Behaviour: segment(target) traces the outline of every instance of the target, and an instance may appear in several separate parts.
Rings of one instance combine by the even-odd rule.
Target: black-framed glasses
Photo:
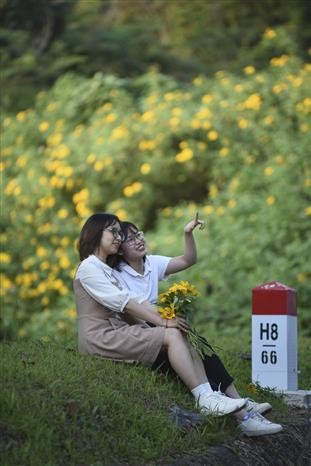
[[[137,232],[133,234],[124,240],[122,241],[124,242],[130,246],[134,245],[136,242],[137,241],[143,241],[145,237],[144,236],[144,232],[142,231],[137,231]]]
[[[114,239],[120,239],[121,242],[123,242],[125,238],[125,236],[123,232],[115,227],[111,228],[106,228],[104,229],[112,233]]]

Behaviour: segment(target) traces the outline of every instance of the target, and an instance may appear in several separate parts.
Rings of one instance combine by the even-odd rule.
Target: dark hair
[[[121,223],[118,217],[112,214],[106,213],[96,213],[89,217],[83,226],[80,234],[77,247],[79,252],[80,258],[81,261],[85,259],[96,251],[96,250],[100,245],[102,234],[104,229],[116,222]]]
[[[139,229],[135,224],[131,222],[123,221],[124,222],[120,222],[122,232],[124,233],[124,240],[125,242],[129,234],[130,230],[134,230],[135,232],[139,231]]]

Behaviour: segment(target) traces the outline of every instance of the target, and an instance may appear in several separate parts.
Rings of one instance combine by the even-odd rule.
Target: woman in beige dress
[[[231,413],[241,409],[246,403],[246,399],[231,399],[218,392],[213,392],[206,375],[202,361],[199,356],[188,343],[184,336],[189,327],[186,321],[179,317],[169,320],[162,319],[156,309],[154,305],[147,303],[139,304],[119,282],[112,274],[112,268],[108,265],[110,256],[116,254],[124,237],[118,217],[107,213],[98,213],[91,216],[84,225],[80,234],[78,246],[81,261],[78,267],[74,282],[74,290],[78,316],[78,341],[79,351],[115,360],[125,360],[137,361],[149,366],[153,364],[161,350],[165,349],[172,367],[192,393],[198,406],[203,413],[218,416]],[[136,323],[138,318],[156,325],[152,328],[143,322],[131,324],[131,319]]]

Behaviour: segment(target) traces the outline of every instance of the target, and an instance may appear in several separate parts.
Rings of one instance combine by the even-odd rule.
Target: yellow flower
[[[163,319],[172,319],[176,317],[175,308],[174,304],[170,302],[169,306],[164,307],[160,307],[158,310],[160,314]]]
[[[134,193],[133,188],[132,190],[132,186],[129,185],[129,186],[124,187],[123,189],[123,193],[125,197],[131,197]]]
[[[266,28],[264,32],[264,38],[271,40],[271,39],[275,38],[277,34],[275,30],[271,28]]]
[[[62,140],[63,137],[61,133],[52,133],[54,134],[50,134],[47,139],[47,145],[50,146],[55,146],[59,145]]]
[[[258,110],[260,109],[262,101],[259,93],[254,93],[252,94],[251,94],[243,104],[243,105],[245,109]]]
[[[0,263],[5,264],[9,264],[11,261],[11,257],[8,253],[2,252],[0,254]]]
[[[224,147],[220,149],[219,152],[220,157],[224,157],[228,156],[229,152],[229,149],[226,147]]]
[[[272,124],[273,120],[273,117],[271,115],[267,115],[263,120],[263,122],[267,125],[268,125]]]
[[[59,103],[57,102],[52,102],[48,104],[46,108],[48,110],[46,111],[53,112],[59,107]]]
[[[202,141],[199,141],[197,144],[197,145],[200,150],[204,150],[208,147],[206,143]]]
[[[81,201],[85,201],[88,200],[89,196],[89,190],[86,188],[83,189],[77,193],[73,195],[73,199],[72,197],[74,203],[77,203]]]
[[[214,209],[215,208],[211,205],[208,205],[204,207],[203,210],[206,215],[211,215],[213,213]]]
[[[105,121],[110,122],[114,122],[117,118],[117,116],[113,113],[108,114],[105,118]]]
[[[151,168],[150,164],[148,163],[143,163],[140,168],[140,172],[144,175],[148,174],[150,172]]]
[[[249,126],[249,122],[245,119],[240,119],[238,122],[238,124],[239,128],[244,129],[248,127]]]
[[[212,183],[209,188],[209,195],[212,199],[213,198],[217,197],[219,191],[218,190],[218,186],[213,183]]]
[[[23,121],[26,117],[27,114],[26,111],[22,111],[20,112],[16,115],[16,119],[19,121]]]
[[[197,76],[199,77],[194,78],[192,82],[193,82],[194,86],[201,86],[203,84],[203,80],[201,76]]]
[[[67,157],[70,153],[70,149],[64,144],[60,144],[58,148],[58,149],[53,151],[53,155],[57,158],[62,159]]]
[[[218,132],[214,130],[210,130],[207,134],[208,139],[212,141],[214,141],[218,139]]]
[[[213,99],[213,96],[211,94],[207,94],[203,96],[202,99],[202,103],[206,104],[210,103]]]
[[[91,153],[86,157],[88,158],[86,160],[88,164],[93,164],[96,160],[96,156],[92,153]]]
[[[243,72],[247,75],[252,75],[254,74],[256,70],[254,66],[246,66],[243,71],[245,71]]]
[[[141,191],[143,187],[142,183],[137,181],[138,182],[134,182],[132,186],[135,193],[139,192]]]
[[[66,314],[67,314],[68,317],[75,318],[77,315],[76,309],[72,309],[74,308],[70,309],[69,309]]]
[[[285,54],[283,54],[283,55],[279,57],[275,57],[271,58],[270,63],[273,67],[282,67],[286,64],[289,59],[289,56]]]
[[[94,170],[98,172],[100,172],[102,169],[103,171],[104,165],[102,161],[96,161],[94,164]]]
[[[179,163],[183,163],[187,161],[192,159],[193,157],[193,151],[189,148],[185,148],[175,156],[175,160]]]
[[[237,203],[235,199],[230,199],[227,204],[229,208],[233,208],[235,207]]]
[[[239,84],[238,84],[234,86],[234,90],[237,92],[242,92],[244,89],[243,85]]]
[[[156,145],[155,141],[151,140],[142,140],[141,142],[140,140],[139,146],[138,144],[139,150],[143,151],[148,150],[153,150],[156,146]]]
[[[302,283],[306,281],[307,277],[305,273],[299,273],[297,276],[297,280]]]
[[[299,131],[302,133],[308,133],[309,129],[309,125],[306,123],[302,124],[299,127]]]
[[[195,116],[196,118],[201,119],[206,119],[211,117],[212,116],[211,111],[207,108],[203,108],[197,112]]]
[[[277,164],[280,165],[284,164],[285,161],[283,156],[281,155],[276,155],[275,158]]]
[[[170,217],[168,216],[172,215],[173,211],[172,208],[168,207],[164,208],[163,207],[162,214],[166,217]]]
[[[5,118],[4,118],[3,122],[3,126],[6,127],[10,125],[12,120],[10,119],[12,118],[7,117]]]
[[[269,166],[264,169],[264,174],[267,176],[271,176],[274,170],[273,171],[273,167]]]
[[[117,209],[115,213],[116,215],[121,221],[125,221],[127,217],[128,216],[126,211],[123,209]]]
[[[258,390],[257,389],[256,385],[255,385],[251,383],[247,385],[246,390],[250,393],[257,393]]]
[[[275,196],[271,195],[266,198],[266,203],[269,205],[273,205],[275,202],[276,201]]]
[[[43,306],[47,306],[48,305],[50,301],[48,296],[43,296],[41,300],[41,302]]]
[[[65,255],[63,255],[59,260],[59,264],[60,268],[65,269],[69,268],[70,264],[70,262],[67,256]]]
[[[67,218],[68,216],[68,210],[64,208],[60,209],[57,212],[57,214],[58,218],[63,219]]]
[[[46,256],[47,254],[47,249],[41,246],[39,246],[36,250],[36,252],[37,256],[41,258],[42,257]]]
[[[39,130],[40,132],[44,132],[48,130],[49,126],[49,123],[45,121],[43,122],[41,122],[39,126]]]
[[[40,264],[40,269],[44,271],[44,270],[48,270],[50,266],[50,265],[49,261],[42,261]]]
[[[311,216],[311,206],[310,206],[304,209],[305,216],[306,215],[307,216]]]
[[[191,120],[191,126],[193,129],[197,129],[201,127],[201,123],[200,120],[199,120],[195,118]]]
[[[155,115],[154,116],[154,112],[149,110],[144,113],[143,114],[141,118],[143,122],[149,122],[154,119]]]

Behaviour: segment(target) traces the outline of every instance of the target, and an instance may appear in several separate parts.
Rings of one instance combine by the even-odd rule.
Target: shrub
[[[93,211],[112,211],[122,219],[130,219],[148,231],[158,228],[150,237],[154,246],[168,244],[167,254],[174,251],[176,228],[198,209],[207,220],[206,234],[199,239],[201,263],[190,272],[193,279],[204,289],[204,305],[211,309],[214,323],[232,327],[246,324],[250,289],[260,282],[275,279],[297,288],[300,308],[307,309],[310,298],[310,187],[311,183],[308,151],[310,67],[291,54],[271,58],[268,69],[258,73],[253,66],[245,66],[243,77],[220,71],[211,79],[200,75],[188,87],[154,71],[132,80],[97,74],[89,80],[69,73],[60,78],[49,92],[38,94],[35,107],[4,118],[2,144],[5,206],[1,239],[7,246],[1,257],[4,310],[2,317],[2,335],[6,337],[71,333],[75,314],[71,289],[71,283],[77,263],[75,244],[81,225]]]

